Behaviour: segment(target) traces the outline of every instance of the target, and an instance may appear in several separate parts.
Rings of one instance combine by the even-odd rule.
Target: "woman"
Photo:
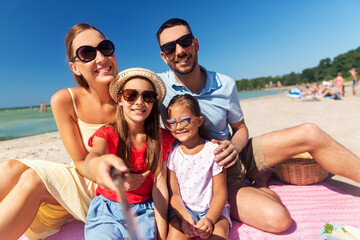
[[[60,90],[52,96],[51,104],[56,123],[63,142],[73,161],[72,166],[45,161],[20,159],[6,161],[0,164],[0,211],[4,217],[0,219],[0,236],[4,239],[17,239],[26,231],[25,235],[31,239],[45,238],[57,232],[64,223],[77,219],[85,222],[88,206],[95,192],[95,185],[90,179],[84,168],[84,160],[89,150],[88,139],[99,127],[114,120],[115,104],[109,94],[108,85],[114,79],[117,72],[117,64],[114,54],[114,45],[97,29],[87,24],[77,24],[71,28],[66,37],[65,41],[67,57],[69,61],[69,65],[79,86],[74,88]]]

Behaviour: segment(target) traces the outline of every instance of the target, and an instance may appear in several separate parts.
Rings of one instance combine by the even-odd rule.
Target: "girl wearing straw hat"
[[[115,184],[108,185],[104,182],[109,179],[112,167],[123,173],[142,173],[151,169],[151,173],[144,181],[139,188],[131,191],[126,191],[126,197],[131,206],[131,211],[135,212],[135,219],[138,229],[142,231],[138,239],[156,239],[158,229],[159,239],[166,239],[167,231],[167,216],[168,200],[166,160],[174,139],[168,130],[160,129],[159,114],[159,106],[164,98],[166,93],[165,85],[158,75],[146,69],[132,68],[120,72],[116,80],[110,84],[110,94],[117,103],[116,122],[102,127],[90,138],[89,143],[93,147],[86,158],[85,165],[87,170],[99,184],[96,191],[98,196],[92,200],[90,205],[85,228],[85,239],[121,239],[130,238],[131,233],[126,224],[126,213],[123,214],[119,207]],[[108,173],[107,176],[97,176],[103,170]]]

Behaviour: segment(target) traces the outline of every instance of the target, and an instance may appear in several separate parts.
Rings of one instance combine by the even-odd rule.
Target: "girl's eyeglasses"
[[[178,119],[180,120],[173,119],[175,118],[169,119],[167,119],[165,123],[166,127],[170,130],[172,130],[176,129],[178,123],[179,123],[181,127],[185,128],[189,126],[193,120],[197,119],[199,117],[194,117],[187,115],[188,116],[183,116]]]
[[[76,55],[71,60],[71,62],[74,62],[77,57],[79,59],[83,62],[89,62],[95,59],[96,58],[97,50],[98,50],[105,56],[110,56],[114,54],[115,48],[114,44],[109,40],[104,40],[99,43],[97,47],[88,46],[88,45],[83,46],[79,47],[76,51]]]
[[[133,102],[137,100],[139,97],[141,95],[144,102],[149,103],[154,103],[156,99],[157,95],[157,93],[153,91],[149,91],[145,90],[146,91],[142,91],[135,89],[126,89],[119,92],[119,93],[124,99],[125,100],[129,102]]]

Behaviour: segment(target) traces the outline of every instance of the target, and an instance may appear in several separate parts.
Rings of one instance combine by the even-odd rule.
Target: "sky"
[[[332,59],[338,55],[360,47],[360,0],[205,0],[158,1],[144,0],[108,0],[104,1],[50,0],[0,0],[0,72],[0,108],[5,108],[38,105],[42,102],[49,104],[51,96],[60,89],[76,86],[66,59],[64,40],[67,31],[77,23],[86,22],[94,26],[104,33],[108,39],[114,42],[116,48],[115,53],[120,71],[132,67],[143,67],[158,72],[168,71],[168,66],[161,60],[159,47],[155,35],[162,23],[173,17],[185,19],[191,26],[193,34],[198,38],[200,46],[199,54],[199,63],[206,68],[229,76],[236,80],[268,76],[279,76],[293,72],[299,73],[304,69],[317,66],[320,60],[328,57]]]

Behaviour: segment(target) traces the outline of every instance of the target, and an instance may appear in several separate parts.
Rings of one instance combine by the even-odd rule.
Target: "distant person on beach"
[[[170,204],[174,212],[169,218],[170,222],[168,239],[181,239],[198,236],[204,239],[207,239],[213,236],[219,239],[227,239],[231,223],[230,216],[230,206],[227,200],[226,171],[213,160],[215,156],[212,151],[219,145],[211,142],[207,138],[203,123],[203,119],[198,101],[188,93],[183,95],[177,95],[172,98],[167,108],[167,117],[165,124],[172,134],[179,142],[170,153],[167,164],[169,175],[169,190],[172,196],[170,200]]]
[[[345,81],[343,77],[342,78],[342,73],[340,72],[336,75],[338,76],[334,79],[335,85],[337,89],[337,90],[342,97],[344,97],[345,94],[344,89],[344,81]]]
[[[353,96],[354,96],[358,95],[356,93],[356,86],[358,83],[357,73],[355,68],[352,68],[347,71],[350,73],[353,80],[352,84],[352,88]]]
[[[70,67],[79,86],[72,88],[60,90],[52,96],[51,101],[52,109],[57,126],[63,142],[74,164],[70,166],[48,161],[20,159],[3,161],[0,165],[0,191],[1,195],[0,211],[3,216],[0,220],[0,233],[1,239],[18,239],[24,233],[30,239],[44,239],[60,230],[61,225],[75,219],[85,222],[89,204],[95,193],[96,185],[89,176],[84,167],[84,160],[91,148],[88,145],[88,139],[99,127],[114,121],[116,104],[109,95],[109,83],[114,81],[117,71],[117,62],[114,55],[114,46],[112,42],[106,39],[103,33],[88,24],[77,24],[70,29],[65,38],[66,52]]]
[[[110,85],[110,92],[113,99],[118,103],[115,123],[101,127],[89,140],[89,145],[93,147],[85,160],[85,166],[89,174],[95,178],[99,184],[96,191],[97,196],[91,201],[87,217],[87,222],[85,226],[85,239],[89,240],[108,239],[133,239],[127,229],[125,217],[119,207],[118,199],[115,185],[109,186],[109,191],[107,185],[101,185],[103,179],[97,175],[101,167],[107,169],[109,176],[112,166],[117,171],[126,175],[130,172],[139,173],[151,172],[137,189],[130,191],[126,191],[126,196],[135,216],[139,239],[166,239],[167,233],[168,192],[167,185],[167,173],[166,160],[174,139],[170,132],[164,129],[160,129],[159,112],[159,107],[166,93],[166,88],[161,78],[150,70],[139,68],[132,68],[120,72],[115,82]]]
[[[47,107],[45,102],[41,102],[40,105],[40,112],[47,111]]]
[[[162,24],[156,35],[161,50],[160,55],[164,62],[170,67],[170,71],[160,74],[167,87],[167,93],[161,109],[163,122],[166,120],[166,106],[175,95],[187,93],[196,98],[199,102],[204,118],[204,126],[213,141],[221,144],[212,152],[216,155],[215,161],[227,169],[228,200],[231,207],[231,216],[237,220],[265,231],[278,233],[287,230],[292,222],[290,214],[276,193],[267,188],[267,181],[271,175],[264,171],[300,153],[309,152],[322,167],[335,174],[341,175],[360,182],[360,159],[333,139],[314,124],[308,123],[248,139],[248,132],[239,102],[235,81],[229,77],[215,72],[210,71],[199,65],[197,54],[199,47],[199,41],[193,34],[190,27],[186,21],[174,18],[169,20]],[[245,183],[246,178],[254,184],[249,185]],[[233,133],[230,133],[229,124]]]
[[[280,96],[282,93],[282,85],[281,81],[277,81],[277,85],[279,93]]]
[[[322,98],[328,98],[338,100],[340,99],[340,95],[336,92],[333,92],[330,83],[326,81],[323,81],[321,85],[320,85],[318,89],[318,93],[317,97]]]

